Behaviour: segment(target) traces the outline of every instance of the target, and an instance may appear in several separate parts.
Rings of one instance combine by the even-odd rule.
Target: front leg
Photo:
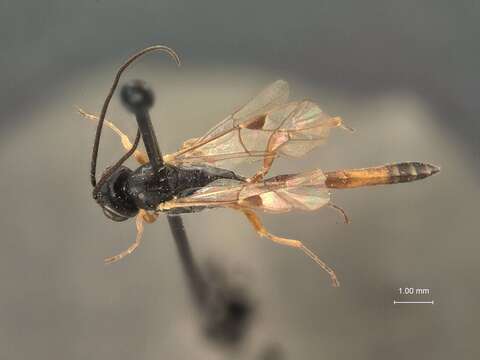
[[[116,125],[109,121],[105,119],[104,124],[118,135],[120,138],[122,145],[127,152],[132,148],[133,144],[125,133],[120,130]],[[148,159],[147,155],[143,152],[137,149],[133,154],[136,160],[142,165],[148,163]],[[82,109],[77,107],[78,112],[84,117],[95,122],[98,122],[99,118],[95,115],[86,112]]]
[[[149,213],[144,210],[140,210],[139,214],[136,217],[136,223],[137,233],[136,238],[133,244],[128,247],[128,248],[117,255],[104,259],[105,264],[110,264],[120,260],[134,252],[138,247],[140,245],[144,229],[144,222],[153,223],[159,215]]]

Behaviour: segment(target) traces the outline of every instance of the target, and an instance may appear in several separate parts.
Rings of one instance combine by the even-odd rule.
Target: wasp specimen
[[[130,254],[139,246],[145,223],[153,223],[162,212],[171,215],[196,212],[204,209],[229,208],[243,213],[259,235],[279,244],[300,249],[329,274],[333,286],[338,286],[339,282],[333,270],[299,240],[283,238],[272,234],[265,228],[257,214],[258,212],[283,213],[294,210],[313,211],[327,205],[341,211],[347,223],[348,218],[343,210],[330,201],[331,189],[343,189],[377,185],[409,182],[431,176],[439,171],[438,166],[419,162],[407,162],[359,169],[339,170],[325,172],[319,169],[299,173],[266,177],[275,159],[280,156],[299,158],[325,142],[331,130],[339,128],[350,130],[339,116],[330,116],[309,100],[288,102],[289,90],[288,83],[282,80],[275,81],[247,103],[234,112],[202,136],[185,141],[178,151],[162,156],[159,149],[148,111],[154,102],[154,95],[142,81],[136,81],[124,86],[121,91],[121,97],[128,110],[135,114],[139,126],[134,143],[110,121],[104,120],[111,99],[123,72],[134,61],[148,52],[161,51],[166,52],[180,65],[179,56],[170,48],[158,45],[146,48],[135,54],[120,67],[105,101],[99,117],[80,110],[81,114],[90,119],[98,122],[91,162],[91,180],[94,198],[108,218],[115,221],[123,221],[136,216],[137,235],[134,243],[126,250],[117,255],[105,259],[106,264],[115,262]],[[101,133],[104,124],[117,134],[127,152],[115,165],[106,169],[97,183],[96,178],[96,164]],[[262,164],[255,174],[245,177],[233,171],[240,163],[249,161],[258,161]],[[141,165],[133,171],[121,164],[132,155]],[[141,136],[145,145],[146,153],[137,149]]]

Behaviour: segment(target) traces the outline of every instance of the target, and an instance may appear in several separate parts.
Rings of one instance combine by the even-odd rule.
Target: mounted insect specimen
[[[165,51],[180,65],[178,55],[170,48],[163,46],[153,46],[144,49],[133,56],[119,69],[105,101],[99,117],[79,110],[85,117],[98,122],[91,162],[91,181],[93,188],[93,197],[100,206],[107,217],[115,221],[123,221],[136,216],[137,236],[134,243],[126,250],[115,256],[105,259],[106,263],[112,263],[132,253],[140,244],[144,222],[153,223],[162,212],[171,215],[196,212],[204,209],[229,208],[243,213],[258,234],[276,243],[300,249],[329,274],[333,286],[338,286],[339,282],[333,270],[299,240],[287,239],[272,234],[263,226],[257,212],[282,213],[294,210],[313,211],[325,206],[330,206],[342,212],[347,223],[348,218],[341,208],[334,205],[330,199],[331,189],[342,189],[376,185],[403,183],[425,178],[438,172],[438,167],[427,163],[407,162],[360,169],[340,170],[325,172],[319,169],[293,174],[266,177],[275,159],[280,156],[299,158],[326,141],[331,130],[339,128],[350,130],[339,117],[331,117],[310,100],[288,102],[289,88],[287,82],[279,80],[271,84],[245,105],[227,117],[203,136],[186,140],[178,151],[162,156],[159,149],[148,111],[154,102],[153,94],[143,82],[136,81],[124,86],[121,91],[121,97],[124,104],[136,117],[139,128],[133,142],[111,122],[104,119],[111,99],[124,70],[140,56],[153,51]],[[96,178],[96,164],[101,133],[104,123],[120,137],[123,146],[127,151],[117,163],[106,169],[97,183]],[[258,171],[251,176],[245,177],[233,171],[240,163],[248,161],[260,161],[261,165]],[[121,164],[132,155],[142,165],[133,171]],[[141,136],[147,153],[136,149]]]

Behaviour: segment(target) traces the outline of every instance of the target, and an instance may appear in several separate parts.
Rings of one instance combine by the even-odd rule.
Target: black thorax
[[[213,182],[220,179],[230,179],[244,181],[244,179],[231,171],[214,167],[204,166],[178,167],[166,164],[155,172],[150,164],[145,164],[133,171],[123,166],[118,169],[101,188],[97,196],[97,201],[104,209],[105,214],[114,221],[122,221],[134,216],[138,213],[139,209],[150,210],[156,210],[159,204],[177,197],[185,197]],[[182,212],[190,212],[194,210],[185,208]]]

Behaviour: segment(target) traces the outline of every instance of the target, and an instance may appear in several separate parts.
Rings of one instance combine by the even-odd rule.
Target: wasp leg
[[[105,120],[105,125],[115,132],[120,138],[122,145],[127,152],[132,148],[133,144],[125,133],[120,130],[116,125],[109,121]],[[135,159],[142,165],[147,163],[148,159],[147,155],[143,152],[139,150],[135,150],[134,155]],[[91,114],[78,107],[77,106],[77,110],[84,118],[97,122],[100,119],[95,115]]]
[[[110,264],[120,260],[128,255],[129,255],[135,251],[139,245],[140,245],[144,229],[144,222],[151,223],[156,220],[156,216],[148,213],[142,210],[139,213],[136,218],[136,223],[137,233],[135,241],[129,248],[122,252],[114,256],[104,259],[105,264]]]
[[[344,222],[345,224],[349,224],[350,222],[350,220],[348,216],[344,210],[344,209],[339,206],[336,205],[330,202],[326,205],[336,210],[343,216]]]
[[[247,181],[249,183],[254,183],[262,180],[267,173],[269,172],[272,166],[275,157],[273,156],[264,159],[264,163],[262,169],[260,170],[254,175],[248,178]]]
[[[151,212],[146,212],[148,211],[141,210],[142,212],[143,219],[146,223],[150,224],[156,221],[159,215],[155,213]]]
[[[279,244],[288,246],[302,250],[305,254],[318,264],[330,277],[331,281],[333,287],[337,287],[340,285],[338,280],[334,271],[314,253],[304,245],[301,241],[297,240],[288,239],[276,236],[268,232],[261,222],[259,218],[256,213],[250,210],[242,209],[242,211],[246,216],[258,234],[259,235]]]

